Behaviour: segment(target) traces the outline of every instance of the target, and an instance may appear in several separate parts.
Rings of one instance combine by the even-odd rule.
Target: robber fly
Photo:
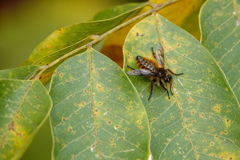
[[[166,69],[165,67],[164,58],[164,54],[162,46],[159,50],[160,51],[160,55],[159,56],[154,52],[153,47],[151,47],[152,53],[159,65],[155,65],[145,58],[138,56],[136,57],[137,61],[138,64],[141,69],[135,69],[127,65],[128,68],[133,69],[131,70],[126,73],[132,76],[144,76],[149,77],[152,79],[151,82],[151,87],[150,94],[148,99],[149,101],[152,95],[154,82],[155,83],[156,82],[160,83],[161,87],[166,91],[168,95],[168,99],[170,99],[169,93],[167,88],[163,85],[166,83],[170,83],[170,91],[173,96],[172,87],[172,78],[171,74],[174,75],[178,76],[184,74],[182,73],[176,74],[169,69]],[[157,67],[158,66],[160,67]]]

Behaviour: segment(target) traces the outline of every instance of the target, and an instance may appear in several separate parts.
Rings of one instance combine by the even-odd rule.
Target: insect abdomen
[[[152,63],[145,59],[140,56],[137,56],[137,59],[140,64],[144,67],[152,71],[153,72],[157,71],[156,70],[156,68]]]

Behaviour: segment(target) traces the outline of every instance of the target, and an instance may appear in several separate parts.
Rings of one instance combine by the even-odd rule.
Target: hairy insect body
[[[141,69],[135,69],[128,66],[127,67],[133,70],[127,72],[127,74],[134,76],[146,76],[151,78],[151,89],[150,94],[148,100],[150,100],[152,93],[153,89],[153,85],[156,81],[158,85],[160,84],[163,89],[167,92],[169,100],[170,98],[169,93],[167,88],[163,85],[166,83],[170,83],[170,91],[173,96],[172,89],[172,78],[171,74],[174,75],[179,76],[177,75],[181,75],[184,73],[177,74],[173,73],[170,69],[166,69],[165,70],[163,49],[160,50],[160,56],[159,58],[155,52],[154,52],[152,47],[151,46],[152,52],[152,53],[154,57],[158,63],[156,66],[153,61],[149,60],[146,58],[139,56],[136,57],[137,61],[138,64]]]

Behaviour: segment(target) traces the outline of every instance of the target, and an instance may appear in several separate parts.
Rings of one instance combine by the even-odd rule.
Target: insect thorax
[[[166,76],[166,70],[165,72],[164,68],[158,68],[157,67],[156,72],[159,76],[164,77]]]

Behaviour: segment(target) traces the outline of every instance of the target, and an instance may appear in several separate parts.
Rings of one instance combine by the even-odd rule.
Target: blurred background
[[[7,69],[16,67],[28,57],[36,46],[56,29],[68,26],[77,23],[87,21],[95,14],[105,8],[130,2],[143,2],[143,0],[72,0],[0,0],[0,69]],[[51,158],[52,141],[49,120],[47,120],[38,132],[28,149],[22,158],[22,160],[50,160]]]
[[[126,3],[131,2],[140,2],[144,0],[140,0],[82,0],[16,0],[1,0],[0,3],[0,69],[4,69],[16,67],[27,58],[31,53],[34,48],[43,40],[56,29],[68,26],[77,23],[86,21],[90,19],[95,14],[105,8],[112,6]]]

